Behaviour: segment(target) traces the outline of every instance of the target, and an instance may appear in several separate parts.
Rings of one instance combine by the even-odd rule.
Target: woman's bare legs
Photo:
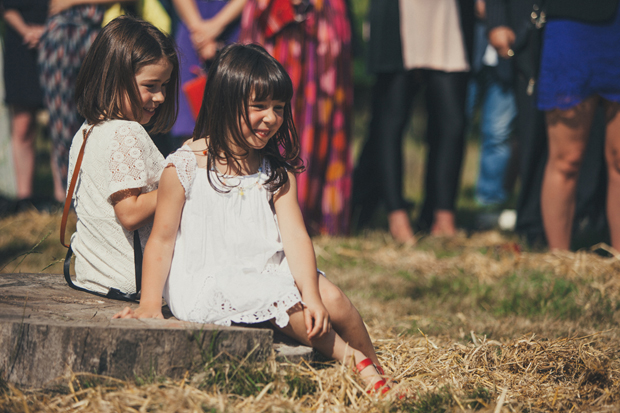
[[[31,197],[33,193],[33,185],[35,166],[35,148],[36,126],[35,118],[36,110],[34,109],[17,106],[12,107],[11,119],[12,133],[12,151],[15,173],[17,196],[18,199],[23,199]]]
[[[589,135],[595,108],[598,103],[598,97],[594,96],[589,98],[572,108],[565,110],[554,109],[546,112],[546,116],[549,144],[549,155],[543,179],[541,199],[541,209],[545,232],[550,249],[568,250],[570,246],[572,226],[575,210],[575,196],[577,179]]]
[[[606,118],[607,122],[606,131],[605,154],[608,172],[607,209],[607,217],[610,230],[611,240],[611,244],[616,250],[620,250],[620,215],[619,211],[620,207],[620,103],[606,101]]]
[[[298,304],[289,311],[289,324],[282,329],[273,323],[275,327],[288,336],[306,345],[311,346],[327,357],[338,360],[345,364],[349,363],[352,357],[355,365],[365,359],[367,356],[344,341],[333,328],[330,332],[322,336],[311,341],[308,339],[303,312],[306,310],[302,308],[301,304]],[[374,368],[365,368],[360,372],[360,376],[365,380],[368,385],[375,383],[382,378]]]
[[[322,301],[329,313],[333,328],[343,340],[372,360],[375,365],[381,366],[365,325],[358,311],[344,293],[324,276],[319,275],[319,289]]]

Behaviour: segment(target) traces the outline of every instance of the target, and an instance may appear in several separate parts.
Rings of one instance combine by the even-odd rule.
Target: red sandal
[[[383,395],[388,392],[391,388],[387,385],[387,381],[383,377],[374,384],[371,389],[367,390],[367,394],[375,393],[379,393]],[[358,363],[356,366],[358,373],[361,373],[361,371],[370,366],[373,366],[374,368],[381,377],[385,375],[384,371],[381,367],[374,364],[370,358],[366,358]]]

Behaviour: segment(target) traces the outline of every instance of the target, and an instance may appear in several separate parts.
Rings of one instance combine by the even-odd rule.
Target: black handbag
[[[65,239],[66,225],[74,191],[83,158],[86,141],[90,134],[94,126],[93,124],[88,130],[84,129],[83,132],[84,139],[78,156],[71,181],[67,191],[67,196],[65,201],[61,223],[60,234],[60,241],[62,245],[68,248],[63,267],[64,276],[67,283],[73,289],[106,298],[124,301],[139,302],[142,273],[142,249],[138,230],[134,231],[133,236],[135,280],[136,284],[136,293],[125,293],[115,288],[110,288],[106,294],[101,293],[80,287],[74,284],[71,278],[70,271],[70,266],[72,253],[72,249],[70,245],[65,244]]]

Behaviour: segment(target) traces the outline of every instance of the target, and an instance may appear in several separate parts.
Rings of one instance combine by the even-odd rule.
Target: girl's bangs
[[[287,74],[280,68],[274,65],[259,65],[255,70],[251,77],[252,81],[251,89],[253,93],[254,100],[259,101],[263,101],[269,99],[288,102],[292,99],[293,91],[292,84]]]

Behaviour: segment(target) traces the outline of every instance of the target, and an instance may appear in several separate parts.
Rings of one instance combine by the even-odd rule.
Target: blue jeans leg
[[[504,187],[504,182],[507,164],[511,155],[511,151],[509,139],[513,128],[516,115],[516,106],[514,94],[512,89],[503,87],[498,81],[491,81],[486,86],[483,97],[481,120],[481,135],[482,141],[480,157],[480,168],[476,192],[476,198],[479,203],[485,205],[495,205],[503,203],[507,200],[508,195]]]

